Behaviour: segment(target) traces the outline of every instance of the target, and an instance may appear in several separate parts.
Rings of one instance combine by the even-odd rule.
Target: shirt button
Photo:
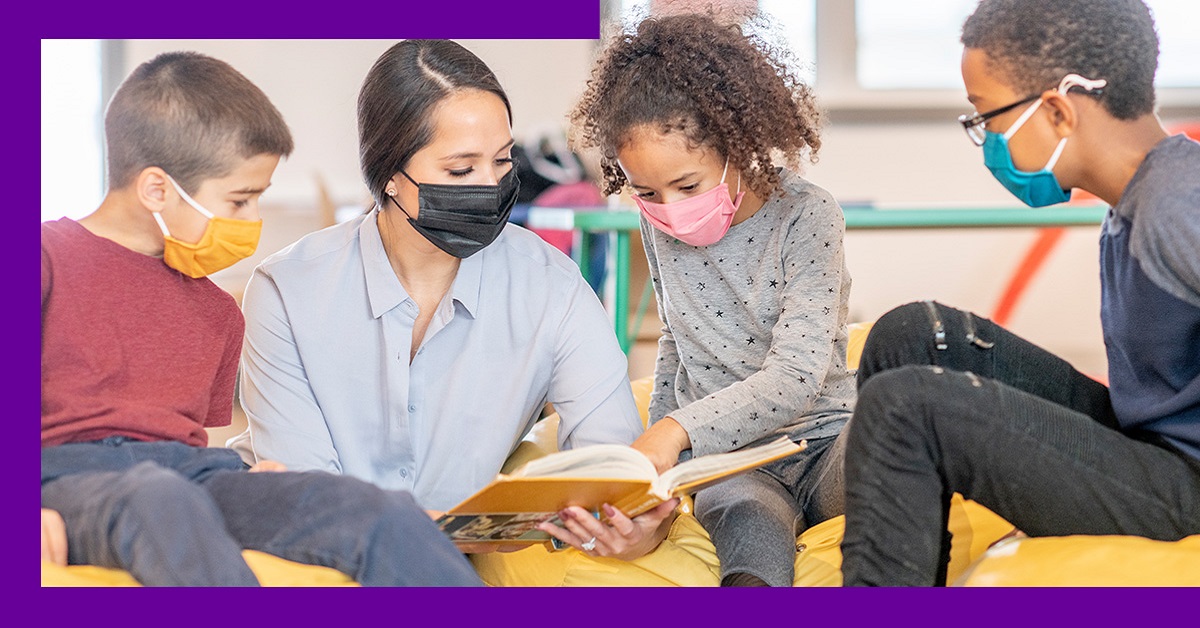
[[[403,478],[407,478],[408,474],[408,473],[407,469],[401,469],[400,472],[400,476]]]
[[[410,404],[408,407],[409,412],[415,412],[416,408],[414,404]]]

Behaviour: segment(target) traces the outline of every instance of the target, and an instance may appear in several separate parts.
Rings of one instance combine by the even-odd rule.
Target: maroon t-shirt
[[[138,253],[93,234],[75,221],[67,218],[41,224],[41,267],[42,447],[121,436],[147,441],[171,440],[204,447],[208,439],[203,428],[229,425],[244,321],[233,297],[206,278],[193,279],[170,268],[160,259]]]

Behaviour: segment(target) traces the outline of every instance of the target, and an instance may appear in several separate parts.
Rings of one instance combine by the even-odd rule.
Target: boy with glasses
[[[1102,321],[1109,365],[1109,387],[1076,372],[1068,363],[975,315],[931,302],[904,305],[880,318],[867,341],[858,375],[859,402],[848,428],[843,572],[846,585],[944,585],[950,549],[947,527],[949,501],[955,491],[993,510],[1030,536],[1123,534],[1171,541],[1200,532],[1200,144],[1182,135],[1168,136],[1153,110],[1158,44],[1151,13],[1140,0],[983,0],[964,24],[962,74],[970,102],[982,113],[960,119],[972,140],[983,148],[985,165],[1007,189],[1031,207],[1067,201],[1071,187],[1085,189],[1112,205],[1101,233]]]

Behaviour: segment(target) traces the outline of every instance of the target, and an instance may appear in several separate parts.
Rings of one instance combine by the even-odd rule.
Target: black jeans
[[[1074,370],[1068,363],[980,317],[932,302],[907,304],[884,315],[870,331],[858,373],[859,399],[847,429],[846,476],[846,529],[842,547],[845,585],[944,585],[951,546],[947,526],[950,499],[955,491],[989,508],[1030,536],[1125,534],[1172,541],[1200,531],[1200,463],[1150,436],[1119,432],[1106,387]]]
[[[118,436],[100,441],[53,446],[42,450],[42,507],[58,510],[67,524],[69,564],[90,564],[124,569],[145,586],[257,586],[257,580],[241,556],[241,549],[255,549],[294,561],[336,568],[365,586],[478,586],[482,584],[472,567],[406,491],[387,491],[355,478],[320,472],[249,473],[237,454],[230,449],[193,447],[175,442],[139,442]]]

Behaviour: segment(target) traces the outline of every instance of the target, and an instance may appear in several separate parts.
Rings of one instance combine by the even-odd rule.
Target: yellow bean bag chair
[[[1012,525],[979,504],[955,495],[952,501],[948,527],[953,535],[947,582],[963,586],[1200,586],[1200,534],[1172,544],[1125,536],[1078,536],[998,541],[1013,531]],[[492,586],[718,586],[719,568],[714,548],[706,532],[691,513],[679,514],[663,543],[652,553],[631,562],[591,557],[572,549],[554,553],[541,545],[512,553],[471,556],[473,562],[484,581]],[[845,517],[837,517],[806,530],[798,539],[794,584],[798,586],[838,586],[842,585],[840,545]],[[556,416],[540,423],[509,460],[506,470],[555,449]],[[856,368],[869,326],[852,324],[848,353],[849,363]],[[645,422],[652,381],[645,379],[633,382],[633,389]]]
[[[557,552],[538,546],[515,552],[471,556],[473,563],[485,582],[494,586],[718,586],[719,567],[714,547],[706,532],[690,511],[690,504],[685,501],[665,540],[654,552],[632,561],[590,557],[573,549]],[[973,560],[983,554],[989,545],[1012,530],[1013,526],[979,505],[955,496],[949,525],[954,534],[948,579],[957,578]],[[806,530],[798,539],[794,583],[798,586],[840,586],[842,582],[840,548],[844,519],[839,516]],[[552,416],[537,425],[505,465],[507,470],[554,450],[558,417]],[[870,325],[852,325],[848,349],[850,364],[856,365]],[[645,423],[653,381],[647,378],[632,382],[634,393]]]
[[[252,550],[245,550],[242,555],[263,586],[282,587],[321,587],[358,586],[349,576],[330,568],[302,564],[290,561],[268,554]],[[87,565],[75,565],[64,567],[43,560],[41,574],[41,586],[72,587],[135,587],[140,585],[127,571]]]
[[[978,587],[997,586],[1142,587],[1200,587],[1200,535],[1194,535],[1175,542],[1158,541],[1132,536],[1074,536],[1013,539],[1001,542],[988,551],[959,577],[957,585]]]
[[[965,586],[1200,586],[1200,534],[1172,543],[1122,536],[1078,536],[997,541],[1013,530],[1013,526],[982,506],[955,495],[948,526],[953,534],[948,581]],[[666,539],[654,552],[631,562],[589,557],[575,550],[551,552],[541,545],[516,552],[472,556],[472,561],[486,584],[499,586],[717,586],[720,572],[712,543],[686,504],[680,509],[689,509],[675,520]],[[794,580],[797,586],[839,586],[842,581],[840,548],[844,518],[840,516],[808,529],[798,538]],[[356,586],[350,578],[335,570],[292,562],[248,549],[243,555],[264,586]],[[128,572],[91,566],[64,567],[42,562],[42,586],[138,586]],[[556,416],[539,423],[508,460],[505,471],[534,458],[555,450]],[[870,325],[852,326],[848,353],[852,365],[856,364]],[[652,381],[646,378],[632,383],[645,422]]]

